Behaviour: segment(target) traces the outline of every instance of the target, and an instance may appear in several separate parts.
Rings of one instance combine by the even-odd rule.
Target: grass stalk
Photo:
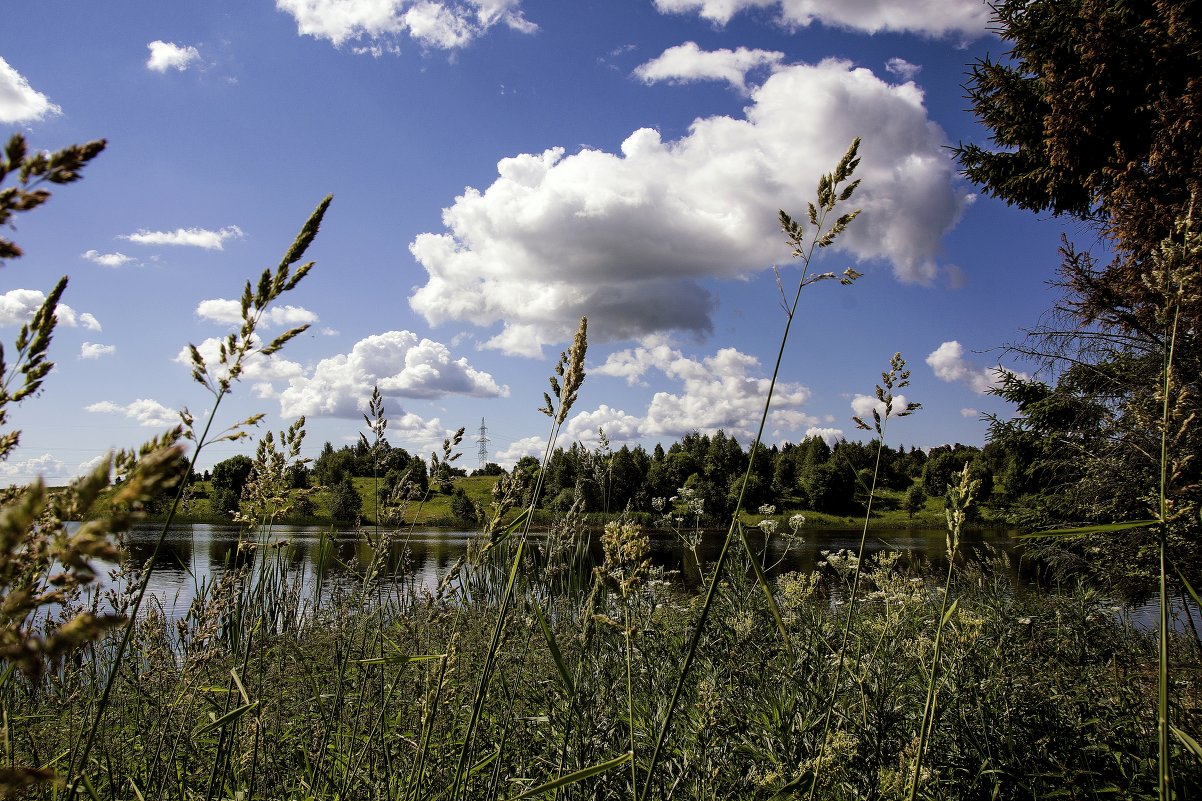
[[[797,223],[782,210],[780,214],[781,226],[793,248],[792,255],[802,260],[801,271],[792,303],[785,305],[786,320],[756,435],[750,448],[747,468],[744,474],[730,525],[706,589],[705,599],[692,631],[688,647],[657,735],[641,791],[636,799],[649,799],[656,769],[669,733],[685,684],[695,658],[733,541],[739,529],[739,515],[765,427],[781,365],[802,291],[805,287],[818,281],[837,278],[834,273],[808,274],[817,249],[830,245],[858,214],[859,210],[839,216],[829,229],[825,228],[827,220],[839,203],[849,200],[858,185],[858,180],[845,185],[859,163],[857,153],[860,141],[857,137],[852,143],[834,171],[821,177],[818,184],[817,207],[812,202],[808,207],[812,236],[806,244],[804,223]],[[846,286],[860,275],[850,268],[839,280]]]

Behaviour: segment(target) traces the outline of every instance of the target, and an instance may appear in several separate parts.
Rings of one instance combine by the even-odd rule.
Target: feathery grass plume
[[[943,589],[941,607],[937,623],[927,689],[926,699],[909,786],[908,801],[916,801],[924,756],[934,719],[944,631],[948,622],[956,613],[959,603],[958,599],[949,605],[952,578],[963,526],[980,487],[980,480],[970,478],[969,466],[966,462],[957,481],[948,485],[945,506],[947,522],[947,544],[948,568]]]
[[[257,328],[268,307],[282,295],[294,289],[315,264],[311,261],[292,268],[302,257],[316,235],[333,196],[327,195],[315,208],[274,271],[265,268],[254,291],[246,281],[241,303],[242,324],[237,334],[231,334],[220,344],[218,364],[214,366],[207,364],[195,346],[189,345],[193,378],[213,395],[209,414],[199,431],[194,417],[187,408],[181,409],[182,436],[193,443],[192,454],[186,473],[192,474],[202,449],[217,442],[239,440],[248,436],[246,429],[257,424],[263,418],[262,414],[253,415],[215,435],[210,435],[221,405],[242,373],[247,360],[255,355],[268,357],[308,327],[303,326],[286,331],[264,346],[257,337]],[[90,725],[84,731],[82,745],[69,754],[67,774],[72,795],[86,790],[88,760],[133,633],[135,622],[142,605],[161,550],[183,498],[187,482],[181,482],[146,564],[141,572],[141,581],[129,610],[129,618],[124,627]]]
[[[18,133],[12,135],[0,156],[0,182],[6,181],[10,174],[16,174],[18,185],[0,189],[0,226],[11,226],[13,214],[33,210],[47,201],[52,196],[45,184],[63,185],[79,180],[84,166],[103,151],[106,145],[106,140],[96,140],[80,145],[71,145],[53,153],[38,151],[30,155],[24,136]],[[10,240],[0,237],[0,266],[7,259],[20,257],[24,251]]]
[[[858,152],[860,140],[857,136],[832,172],[821,176],[817,189],[817,204],[808,203],[809,227],[780,210],[779,221],[793,256],[801,260],[801,270],[793,300],[789,303],[778,269],[776,273],[786,320],[759,425],[749,453],[748,466],[742,480],[731,523],[714,567],[673,692],[663,716],[638,799],[648,801],[660,756],[666,743],[683,689],[696,655],[732,545],[737,535],[754,568],[759,568],[739,518],[739,515],[766,424],[790,331],[803,288],[820,281],[837,279],[843,285],[850,285],[862,275],[850,267],[838,276],[833,272],[812,275],[809,271],[818,250],[829,246],[859,214],[859,209],[843,212],[831,219],[840,205],[850,200],[859,184],[859,180],[849,181],[859,163]],[[787,645],[789,640],[771,589],[762,575],[757,572],[757,579]]]
[[[279,432],[278,447],[275,436],[269,430],[259,439],[251,472],[243,491],[235,522],[250,526],[271,526],[278,518],[288,516],[293,504],[290,472],[296,465],[303,465],[312,460],[299,456],[305,436],[305,419],[302,415],[285,431]],[[308,493],[312,490],[302,489],[301,493]]]
[[[808,797],[813,798],[821,782],[821,770],[827,764],[826,757],[832,712],[848,656],[847,652],[853,617],[859,594],[865,547],[880,468],[881,455],[885,447],[885,436],[889,418],[908,416],[922,407],[919,403],[909,402],[895,411],[895,405],[901,396],[893,393],[909,386],[910,372],[901,353],[895,353],[890,361],[889,370],[881,373],[881,384],[875,385],[875,397],[884,410],[883,415],[875,404],[872,410],[872,427],[857,415],[851,418],[859,430],[873,430],[877,436],[877,449],[870,484],[865,487],[868,499],[858,548],[854,554],[854,570],[838,649],[835,676],[831,686],[831,694],[824,717],[818,755],[815,761],[815,772]]]

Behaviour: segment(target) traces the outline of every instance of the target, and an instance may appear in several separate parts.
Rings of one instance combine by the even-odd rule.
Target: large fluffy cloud
[[[705,51],[692,41],[666,49],[660,56],[637,67],[634,71],[634,75],[647,83],[666,81],[684,83],[707,80],[725,81],[741,92],[747,92],[746,79],[749,72],[759,69],[774,68],[780,64],[785,55],[780,52],[740,47],[736,50],[722,49],[714,51]]]
[[[277,0],[275,7],[292,15],[296,22],[300,34],[328,40],[338,47],[350,40],[391,43],[401,35],[407,35],[425,46],[447,49],[463,47],[498,24],[526,33],[535,31],[538,27],[524,18],[518,0]]]
[[[236,226],[228,226],[218,230],[198,228],[181,228],[174,231],[158,231],[140,230],[132,234],[122,235],[121,238],[140,244],[197,247],[210,250],[223,250],[224,242],[229,239],[244,237],[242,230]]]
[[[0,56],[0,123],[7,124],[40,120],[48,115],[61,114],[61,109],[50,101],[45,95],[33,89],[26,78],[19,73]]]
[[[982,367],[965,358],[963,346],[956,340],[944,342],[926,358],[926,363],[931,367],[937,378],[950,383],[962,383],[978,394],[983,394],[1000,385],[1003,372],[1002,367]],[[1023,373],[1015,374],[1025,377]]]
[[[410,331],[391,331],[361,339],[348,353],[321,360],[311,374],[292,378],[280,396],[281,414],[286,417],[308,416],[359,417],[375,385],[386,399],[405,398],[430,399],[453,395],[481,397],[508,396],[508,387],[498,385],[491,375],[473,368],[465,358],[454,359],[446,345],[427,339],[420,339]],[[390,405],[393,410],[398,408],[395,401]]]
[[[703,278],[739,278],[789,258],[776,223],[779,208],[802,214],[820,174],[836,164],[854,136],[865,135],[856,201],[865,211],[837,245],[857,258],[889,260],[900,280],[928,281],[938,273],[935,257],[941,236],[956,222],[962,202],[953,187],[954,172],[941,130],[928,119],[921,91],[911,84],[896,86],[838,59],[814,65],[795,65],[779,70],[755,91],[742,119],[723,116],[695,120],[686,137],[665,143],[655,130],[641,129],[628,136],[619,155],[590,149],[566,157],[561,147],[501,160],[498,178],[484,191],[468,188],[442,216],[448,232],[420,234],[409,248],[428,274],[428,281],[410,297],[411,306],[433,324],[454,320],[503,327],[486,345],[516,354],[537,355],[544,344],[567,340],[582,315],[590,316],[590,333],[599,340],[632,338],[673,330],[709,332],[714,298],[697,283]]]
[[[792,28],[808,26],[815,23],[870,33],[904,31],[933,36],[955,35],[972,38],[985,34],[991,10],[983,0],[823,0],[655,0],[655,7],[663,13],[695,13],[718,24],[725,24],[736,14],[747,9],[769,9],[777,12],[778,24]]]
[[[167,42],[156,40],[147,45],[150,55],[146,64],[147,68],[153,71],[164,73],[169,69],[184,71],[190,66],[200,61],[200,53],[194,46],[186,45],[179,45],[173,42]]]
[[[30,321],[36,311],[46,300],[45,294],[39,290],[27,289],[14,289],[0,295],[0,326],[15,326],[24,324]],[[60,302],[56,308],[55,314],[59,323],[67,327],[81,327],[88,330],[101,331],[101,325],[95,316],[86,312],[79,314],[71,307]]]

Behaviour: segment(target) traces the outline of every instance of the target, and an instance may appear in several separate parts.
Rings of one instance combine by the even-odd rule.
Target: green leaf
[[[217,718],[204,726],[196,732],[196,735],[202,735],[214,730],[222,727],[241,718],[242,716],[258,707],[259,701],[243,705]]]
[[[747,537],[745,529],[741,522],[737,524],[740,537],[756,578],[758,584],[764,593],[778,629],[789,652],[793,652],[792,644],[781,613],[766,577],[753,552]]]
[[[622,765],[631,760],[633,756],[632,752],[627,752],[618,757],[574,772],[533,788],[511,798],[510,801],[518,801],[544,794],[581,781]]]
[[[445,658],[446,654],[437,654],[405,655],[400,653],[391,655],[373,658],[361,659],[355,660],[356,664],[369,665],[398,664],[405,664],[409,663],[435,660]]]
[[[543,634],[548,644],[550,652],[562,679],[568,697],[575,695],[574,683],[564,661],[553,632],[548,625],[540,604],[535,600],[534,610]]]
[[[948,622],[955,614],[957,610],[959,602],[958,597],[945,612],[942,618],[941,626],[945,626]]]
[[[1158,524],[1158,520],[1152,519],[1090,526],[1056,529],[1017,535],[1016,539],[1037,539],[1046,537],[1063,538],[1082,536],[1100,533],[1111,533],[1141,528],[1145,528]]]
[[[1194,738],[1182,730],[1175,726],[1169,726],[1173,734],[1186,749],[1191,752],[1200,760],[1202,760],[1202,745]]]

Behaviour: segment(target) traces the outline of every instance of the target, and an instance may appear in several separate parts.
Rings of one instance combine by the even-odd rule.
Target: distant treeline
[[[655,498],[672,499],[684,488],[705,519],[723,518],[734,511],[750,456],[739,440],[720,431],[712,435],[692,432],[665,449],[658,443],[650,453],[641,446],[588,448],[578,443],[554,451],[544,467],[536,457],[522,457],[512,471],[533,479],[542,471],[541,509],[564,512],[578,501],[581,512],[656,512]],[[758,451],[743,499],[743,510],[754,511],[764,504],[840,515],[862,512],[877,457],[877,442],[840,441],[832,446],[819,436]],[[942,497],[953,474],[969,464],[973,476],[982,480],[981,501],[1005,504],[1020,488],[1014,478],[1024,472],[992,445],[983,449],[958,443],[925,450],[914,447],[881,448],[876,489],[909,494],[906,502],[920,508],[926,497]],[[409,495],[424,495],[432,490],[451,494],[455,477],[469,475],[466,470],[439,463],[436,477],[425,459],[384,442],[375,450],[361,442],[336,449],[327,441],[316,461],[291,468],[293,488],[336,487],[352,477],[377,477],[382,500],[406,483]],[[216,508],[232,508],[254,465],[247,456],[234,456],[195,479],[210,480]],[[471,475],[499,475],[509,472],[490,462]]]

